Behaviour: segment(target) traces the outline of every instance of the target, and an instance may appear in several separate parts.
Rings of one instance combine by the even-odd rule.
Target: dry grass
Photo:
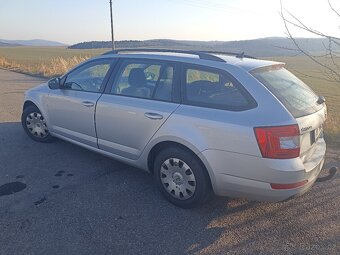
[[[327,122],[326,120],[324,128],[325,132],[325,135],[326,139],[329,144],[339,146],[340,144],[340,126],[339,128],[340,119],[339,115],[331,114],[333,115],[328,115]]]
[[[8,68],[27,73],[43,76],[48,78],[61,75],[68,71],[70,68],[87,59],[103,53],[110,49],[92,49],[88,50],[68,49],[64,47],[0,47],[0,67]]]
[[[35,63],[28,65],[24,63],[17,62],[13,60],[10,60],[4,57],[0,57],[0,67],[18,71],[31,74],[50,78],[51,77],[59,76],[65,73],[73,67],[91,57],[89,56],[75,56],[66,58],[62,57],[54,57],[47,61],[42,61],[42,60],[37,63]]]

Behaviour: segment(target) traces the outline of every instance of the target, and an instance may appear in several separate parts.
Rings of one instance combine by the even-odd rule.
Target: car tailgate
[[[306,116],[300,117],[296,119],[300,130],[300,157],[304,163],[312,156],[316,148],[317,143],[318,139],[323,138],[323,125],[326,119],[327,115],[327,108],[325,104],[323,105],[325,106],[318,111],[312,114]]]

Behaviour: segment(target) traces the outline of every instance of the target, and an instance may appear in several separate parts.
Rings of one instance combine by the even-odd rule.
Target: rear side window
[[[287,109],[292,115],[296,118],[311,114],[321,109],[324,106],[317,104],[318,96],[305,84],[290,72],[281,66],[271,67],[262,68],[252,71],[252,75],[264,85]]]
[[[229,75],[221,71],[213,69],[207,69],[203,67],[191,67],[186,69],[185,73],[184,94],[184,102],[187,104],[206,107],[230,110],[243,110],[251,108],[254,104],[240,84]]]
[[[121,95],[140,98],[160,100],[161,101],[172,101],[172,97],[174,74],[174,66],[170,64],[151,61],[130,60],[128,61],[124,61],[117,76],[116,82],[111,91],[112,94]]]

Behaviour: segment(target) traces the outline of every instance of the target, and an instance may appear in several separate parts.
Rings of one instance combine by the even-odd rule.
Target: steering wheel
[[[92,84],[98,86],[96,85],[101,85],[103,80],[102,78],[101,78],[96,77],[92,78]]]
[[[98,90],[99,90],[102,84],[103,80],[102,78],[95,77],[91,79],[93,81],[91,82],[93,87],[94,87]]]
[[[82,86],[77,83],[73,81],[71,82],[69,82],[65,83],[65,87],[69,87],[67,88],[72,89],[73,84],[74,85],[80,89],[80,90],[84,90],[82,87]]]
[[[75,82],[72,82],[72,86],[74,84],[75,85],[79,88],[81,89],[79,90],[84,90],[83,87],[79,84]]]

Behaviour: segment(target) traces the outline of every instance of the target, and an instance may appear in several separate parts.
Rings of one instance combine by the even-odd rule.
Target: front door
[[[51,90],[49,95],[48,106],[49,128],[52,133],[95,147],[97,147],[97,141],[94,116],[95,116],[95,106],[103,90],[105,83],[110,72],[110,68],[112,64],[112,59],[104,59],[102,60],[96,60],[86,63],[70,72],[64,80],[61,89]]]

